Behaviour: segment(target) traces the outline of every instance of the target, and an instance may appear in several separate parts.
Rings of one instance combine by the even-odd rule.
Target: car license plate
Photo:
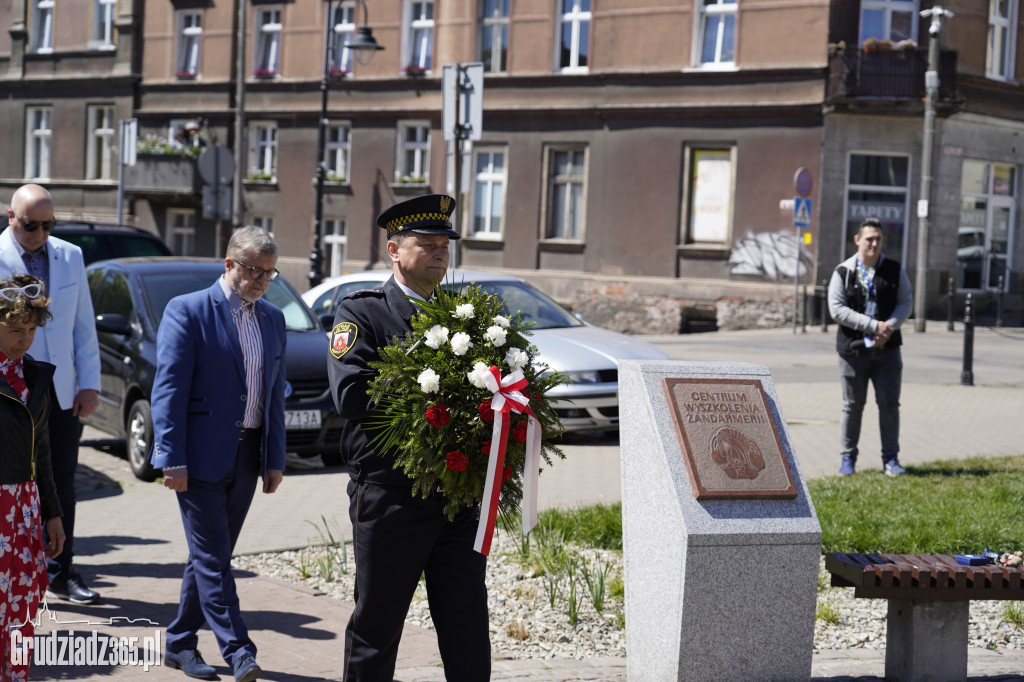
[[[321,412],[318,410],[289,410],[285,412],[286,430],[295,430],[318,429],[321,427]]]

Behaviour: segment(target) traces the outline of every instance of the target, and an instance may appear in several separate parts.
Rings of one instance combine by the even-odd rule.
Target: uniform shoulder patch
[[[374,289],[363,289],[354,291],[344,296],[342,300],[363,298],[364,297],[372,297],[383,298],[385,294],[383,288],[376,288]]]
[[[330,342],[330,352],[334,358],[339,359],[345,355],[353,346],[358,336],[358,328],[356,324],[351,322],[340,322],[333,327]]]

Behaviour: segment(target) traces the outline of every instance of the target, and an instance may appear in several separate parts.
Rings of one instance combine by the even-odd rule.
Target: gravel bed
[[[579,621],[572,628],[568,614],[568,590],[563,580],[554,608],[550,605],[549,587],[544,576],[533,576],[514,558],[515,542],[506,533],[497,533],[493,542],[487,573],[492,650],[495,658],[514,659],[586,658],[596,656],[626,656],[623,603],[609,595],[600,614],[594,608],[582,578],[578,578]],[[851,648],[885,649],[886,599],[855,599],[851,588],[830,588],[822,557],[820,569],[823,575],[818,592],[818,617],[815,624],[814,651]],[[340,572],[341,553],[334,551],[335,567],[332,580],[326,581],[318,574],[327,554],[322,546],[302,550],[239,556],[232,559],[232,567],[312,587],[334,598],[352,601],[354,569],[349,546],[347,573]],[[970,605],[969,646],[988,649],[1024,649],[1024,631],[1006,620],[1007,605],[1016,603],[996,601],[973,601]],[[576,549],[583,560],[611,565],[609,583],[622,576],[622,558],[617,552]],[[425,628],[433,628],[422,581],[413,599],[406,622]],[[825,612],[833,616],[829,619],[821,617]]]

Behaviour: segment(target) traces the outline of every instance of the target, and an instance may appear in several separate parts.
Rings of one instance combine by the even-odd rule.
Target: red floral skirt
[[[33,620],[48,583],[38,488],[34,481],[0,486],[0,628],[4,658],[0,665],[0,679],[22,681],[28,678],[28,656],[19,656],[19,665],[12,665],[12,629],[19,629],[22,640],[31,638],[34,632]]]

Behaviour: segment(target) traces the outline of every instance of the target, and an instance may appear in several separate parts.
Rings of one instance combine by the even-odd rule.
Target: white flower
[[[489,374],[489,367],[484,363],[478,360],[474,365],[473,370],[466,375],[471,384],[476,387],[482,389],[487,387],[484,381],[484,376]]]
[[[430,348],[437,349],[448,340],[449,328],[438,325],[434,325],[424,334],[426,345],[430,347]]]
[[[473,305],[469,303],[457,305],[454,313],[456,317],[463,319],[471,319],[475,317],[475,313]]]
[[[486,340],[492,343],[495,347],[499,347],[505,344],[506,341],[507,331],[498,325],[489,326],[484,335]]]
[[[450,343],[456,356],[463,356],[473,344],[470,340],[471,337],[466,332],[458,332],[451,337]]]
[[[436,392],[439,387],[440,378],[438,374],[428,367],[417,377],[417,380],[420,385],[423,392],[426,393]]]
[[[513,372],[521,369],[528,363],[529,359],[528,354],[523,350],[516,348],[511,348],[506,352],[505,361]]]
[[[494,316],[493,320],[494,324],[499,326],[504,329],[508,329],[510,325],[510,321],[507,317],[501,316]]]

